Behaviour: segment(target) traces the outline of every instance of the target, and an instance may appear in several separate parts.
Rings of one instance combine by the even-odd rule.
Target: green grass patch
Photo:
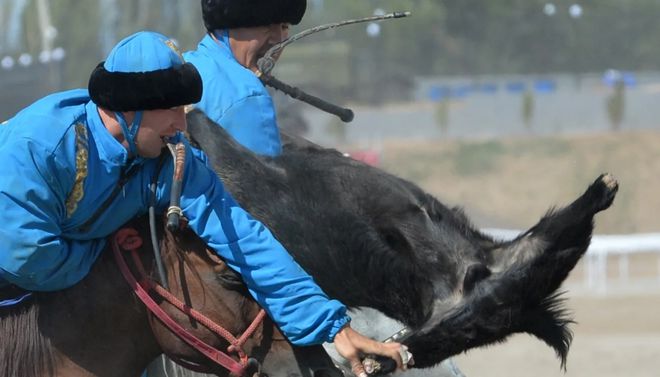
[[[568,153],[572,152],[572,146],[570,142],[564,139],[546,137],[548,138],[528,139],[517,142],[514,145],[510,146],[512,154],[517,157],[527,156],[550,157],[569,154]]]
[[[491,172],[498,164],[499,158],[506,153],[506,149],[499,141],[486,141],[488,142],[468,143],[461,143],[454,158],[454,169],[455,173],[461,176],[471,176]]]

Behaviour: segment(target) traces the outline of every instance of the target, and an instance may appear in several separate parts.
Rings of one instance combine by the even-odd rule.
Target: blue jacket
[[[194,106],[205,112],[210,119],[219,124],[242,145],[258,154],[270,156],[275,156],[281,154],[281,144],[274,106],[271,97],[262,83],[253,72],[239,64],[234,57],[229,45],[228,32],[216,32],[219,43],[215,41],[211,35],[207,35],[199,44],[197,50],[185,53],[183,58],[195,66],[202,77],[204,90],[201,101]]]
[[[130,219],[147,211],[149,200],[149,185],[155,172],[158,159],[136,159],[138,170],[106,211],[87,229],[80,228],[106,199],[117,184],[122,172],[129,164],[127,151],[104,127],[95,105],[89,101],[87,90],[75,90],[51,95],[28,107],[0,127],[0,154],[4,160],[0,168],[0,279],[30,290],[41,291],[59,290],[74,285],[86,275],[105,246],[105,238]],[[236,204],[214,172],[200,158],[187,158],[181,206],[191,228],[233,268],[241,274],[253,296],[294,344],[303,345],[331,341],[337,332],[348,320],[345,307],[337,301],[329,299],[264,226]],[[173,164],[170,159],[162,171],[157,193],[159,211],[167,206]]]

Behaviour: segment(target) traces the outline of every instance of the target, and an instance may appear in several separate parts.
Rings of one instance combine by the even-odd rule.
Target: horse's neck
[[[46,332],[58,337],[57,351],[60,353],[58,371],[61,376],[139,376],[144,369],[161,351],[152,334],[146,311],[134,296],[130,288],[118,270],[111,250],[106,249],[83,281],[70,289],[59,293],[50,300],[47,309],[50,314]]]

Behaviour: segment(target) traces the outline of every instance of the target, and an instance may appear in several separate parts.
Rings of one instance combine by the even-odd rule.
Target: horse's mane
[[[159,217],[157,220],[159,233],[158,238],[160,242],[161,253],[170,253],[188,266],[197,280],[201,282],[203,280],[197,268],[188,255],[189,250],[205,250],[207,247],[199,237],[189,228],[179,230],[174,233],[161,234],[160,231],[165,228],[163,223],[164,219]],[[238,292],[251,299],[248,290],[239,273],[227,267],[226,269],[216,274],[216,279],[225,289]]]
[[[39,294],[35,293],[32,299],[14,306],[0,308],[0,338],[3,344],[0,348],[0,376],[53,376],[55,363],[53,348],[49,339],[42,334],[39,328],[40,311]]]

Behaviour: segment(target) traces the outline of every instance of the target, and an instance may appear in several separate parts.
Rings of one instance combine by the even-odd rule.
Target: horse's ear
[[[220,258],[218,254],[213,250],[209,248],[205,248],[207,256],[212,262],[216,264],[218,269],[228,269],[228,267],[224,261],[224,260]]]
[[[206,247],[206,252],[208,257],[215,265],[213,269],[216,275],[217,280],[221,283],[224,288],[236,291],[243,291],[247,294],[246,286],[240,275],[229,267],[217,254],[214,250]]]

